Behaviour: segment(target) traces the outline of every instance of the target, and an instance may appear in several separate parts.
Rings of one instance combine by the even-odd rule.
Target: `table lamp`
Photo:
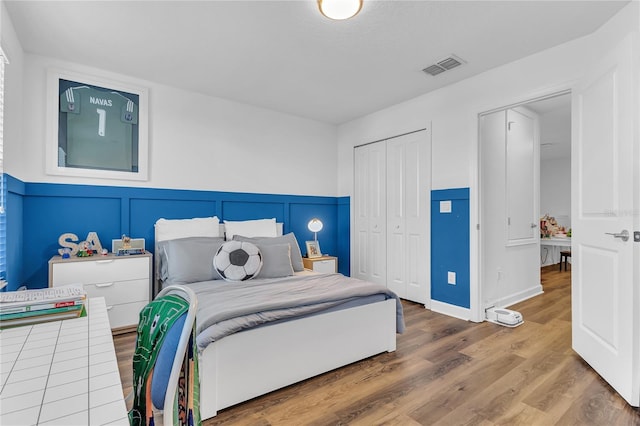
[[[312,232],[314,233],[314,241],[317,241],[317,233],[323,229],[323,223],[318,218],[314,218],[309,221],[308,225],[308,229]]]

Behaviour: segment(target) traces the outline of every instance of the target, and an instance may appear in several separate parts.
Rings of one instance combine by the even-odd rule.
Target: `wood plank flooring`
[[[558,272],[556,265],[543,268],[542,279],[544,294],[511,307],[523,314],[525,324],[512,329],[485,322],[478,324],[459,320],[426,310],[420,305],[404,301],[406,332],[398,336],[396,352],[378,355],[221,411],[215,418],[205,421],[205,425],[522,425],[640,425],[640,411],[631,407],[571,349],[570,272]],[[135,335],[130,333],[114,337],[125,395],[131,391],[131,363]]]

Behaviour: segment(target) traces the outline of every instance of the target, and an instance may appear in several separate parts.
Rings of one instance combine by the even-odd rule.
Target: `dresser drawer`
[[[88,297],[104,297],[107,305],[117,305],[137,301],[147,302],[149,297],[149,283],[147,279],[134,280],[93,284],[85,284],[84,287]]]
[[[69,263],[62,262],[53,264],[52,277],[52,286],[72,284],[87,284],[108,283],[112,282],[136,279],[149,279],[150,258],[146,257],[134,258],[133,257],[120,259],[114,258],[101,260],[68,262]]]
[[[303,258],[303,263],[305,268],[312,270],[319,273],[337,273],[337,258],[333,256],[323,256],[316,258]]]
[[[59,256],[52,257],[49,262],[49,286],[53,287],[72,284],[82,285],[89,298],[103,297],[107,306],[111,327],[114,333],[126,331],[135,327],[138,322],[140,310],[149,303],[151,284],[151,272],[152,256],[149,252],[143,255],[118,257],[112,254],[80,258],[63,259]]]
[[[320,273],[335,273],[336,271],[336,262],[333,260],[320,260],[322,261],[317,261],[313,262],[313,270]]]
[[[137,302],[115,305],[110,305],[107,301],[107,310],[109,318],[110,327],[113,329],[123,327],[129,327],[138,324],[140,310],[141,311],[147,304],[146,300],[145,302]]]

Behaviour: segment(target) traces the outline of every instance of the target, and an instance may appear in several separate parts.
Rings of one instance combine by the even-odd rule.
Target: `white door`
[[[386,285],[386,145],[383,141],[355,148],[354,153],[354,239],[352,276],[384,285]]]
[[[387,287],[402,298],[424,304],[430,299],[428,282],[429,270],[428,265],[429,254],[428,250],[429,234],[429,184],[428,179],[430,167],[429,150],[429,132],[424,130],[390,139],[387,144]]]
[[[629,36],[591,68],[573,93],[572,116],[572,233],[572,321],[573,349],[589,364],[631,405],[638,406],[640,393],[639,372],[640,356],[638,347],[640,336],[638,275],[634,277],[634,245],[637,259],[640,244],[633,242],[633,230],[638,230],[639,220],[633,213],[640,197],[640,186],[634,174],[634,155],[637,167],[639,141],[634,121],[638,120],[637,99],[638,70],[634,64],[632,38]],[[625,241],[622,235],[626,230],[631,236]]]
[[[405,178],[406,169],[405,164],[405,146],[403,136],[388,141],[387,148],[387,239],[388,243],[387,272],[387,287],[402,298],[406,298],[406,277],[407,271],[405,265],[407,254],[405,242],[405,187],[406,183]]]

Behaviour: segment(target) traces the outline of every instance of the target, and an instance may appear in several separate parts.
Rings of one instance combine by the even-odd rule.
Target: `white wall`
[[[494,69],[403,103],[395,105],[344,124],[338,127],[339,172],[338,191],[340,195],[351,195],[353,191],[353,146],[389,137],[424,127],[431,120],[433,127],[433,155],[432,160],[433,189],[443,189],[471,185],[476,179],[478,124],[477,114],[569,88],[582,75],[589,64],[608,48],[612,40],[618,40],[632,29],[637,29],[637,14],[638,2],[633,2],[620,12],[596,33],[555,47]]]
[[[471,187],[471,285],[472,315],[480,316],[478,274],[478,236],[475,226],[478,220],[477,179],[478,114],[483,112],[532,99],[544,95],[571,88],[593,61],[624,35],[638,28],[638,2],[632,2],[594,34],[555,47],[494,69],[455,84],[341,125],[338,129],[339,170],[338,193],[343,196],[351,196],[353,192],[353,146],[421,128],[430,120],[433,128],[432,147],[432,187],[424,190],[463,187]]]
[[[6,172],[26,182],[77,183],[86,184],[285,194],[331,196],[337,195],[337,169],[336,126],[235,102],[191,92],[46,57],[24,54],[18,43],[3,4],[2,38],[11,39],[12,63],[7,72],[6,129],[5,138]],[[49,67],[135,84],[149,88],[149,180],[145,182],[118,180],[54,176],[45,174],[46,110],[46,72]]]
[[[541,161],[540,180],[541,180],[540,209],[540,215],[548,214],[560,220],[565,217],[570,225],[571,205],[571,158],[562,158],[560,159],[549,159]],[[558,222],[560,225],[567,226],[563,223]]]
[[[540,182],[541,189],[540,196],[540,217],[547,213],[556,218],[559,224],[566,227],[570,227],[571,221],[571,158],[557,158],[555,159],[546,159],[541,161]],[[540,262],[542,266],[557,264],[560,259],[560,252],[568,247],[563,247],[542,245],[540,249]]]

